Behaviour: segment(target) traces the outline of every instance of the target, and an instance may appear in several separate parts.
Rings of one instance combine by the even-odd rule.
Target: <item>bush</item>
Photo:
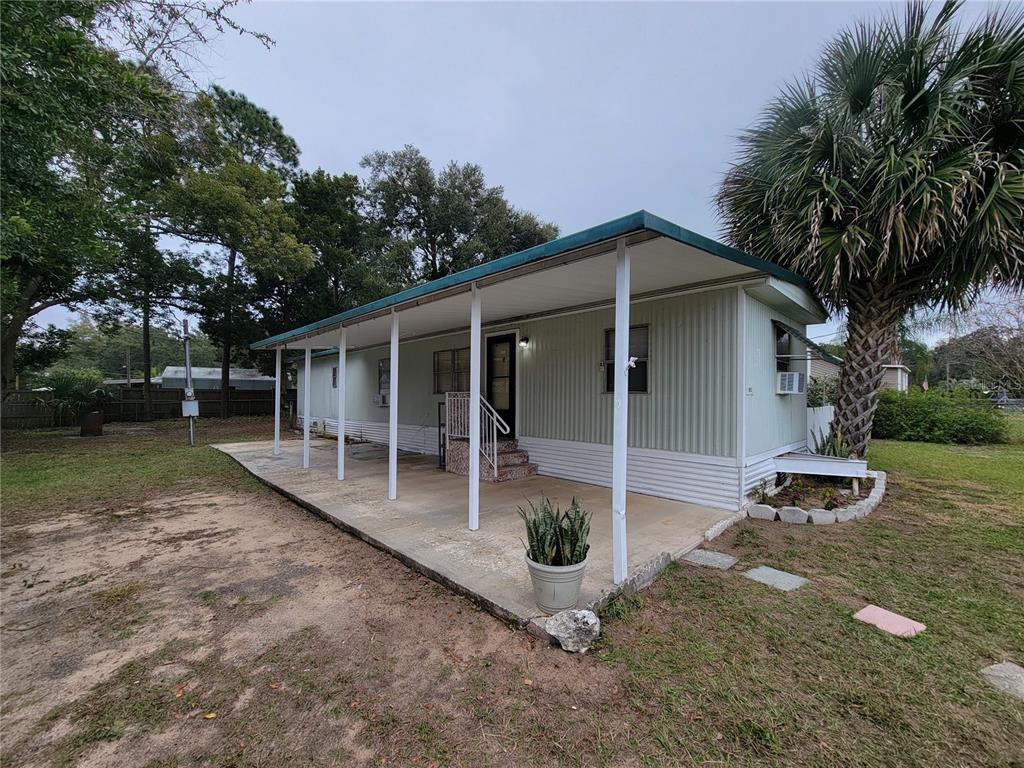
[[[901,393],[891,390],[882,390],[874,420],[872,434],[874,438],[940,443],[956,443],[975,444],[1005,442],[1008,434],[1008,424],[1005,416],[990,401],[962,393],[950,394],[917,390]]]
[[[96,369],[75,369],[65,368],[53,371],[42,380],[42,386],[52,391],[52,398],[51,402],[60,421],[80,418],[86,413],[100,407],[110,397],[104,388],[103,375]]]
[[[835,404],[837,398],[838,382],[838,378],[834,377],[810,377],[807,388],[807,407],[812,408],[821,407]]]

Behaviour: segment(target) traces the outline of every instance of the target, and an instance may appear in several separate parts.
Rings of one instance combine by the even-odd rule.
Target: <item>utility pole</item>
[[[183,319],[183,336],[184,350],[185,384],[184,399],[182,403],[182,414],[188,421],[188,445],[195,447],[195,421],[198,416],[198,402],[195,397],[192,379],[190,352],[190,341],[189,324],[187,319]]]

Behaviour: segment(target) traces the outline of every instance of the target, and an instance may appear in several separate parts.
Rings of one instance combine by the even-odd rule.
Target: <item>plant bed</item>
[[[763,487],[754,494],[756,502],[748,508],[748,516],[757,519],[802,524],[829,524],[837,522],[844,522],[866,516],[878,505],[885,491],[885,472],[873,472],[859,482],[859,491],[856,495],[833,478],[802,476],[779,488],[773,494]]]

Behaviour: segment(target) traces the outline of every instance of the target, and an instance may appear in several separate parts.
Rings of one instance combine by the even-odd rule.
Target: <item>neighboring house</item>
[[[261,374],[257,369],[230,368],[229,387],[238,390],[269,390],[275,388],[275,377]],[[217,367],[192,367],[193,388],[198,390],[221,389],[221,369]],[[162,389],[185,388],[185,368],[181,366],[167,366],[160,377]]]
[[[469,521],[474,527],[474,476],[500,480],[532,473],[613,487],[613,504],[624,509],[626,490],[731,510],[740,509],[748,492],[776,472],[776,457],[806,448],[807,424],[805,386],[807,350],[806,325],[823,322],[828,316],[804,278],[642,211],[402,292],[251,345],[256,350],[277,350],[279,372],[282,351],[307,350],[298,367],[298,404],[304,423],[339,431],[339,366],[343,373],[343,431],[350,436],[390,445],[388,498],[397,498],[397,449],[433,454],[447,448],[449,470],[470,474]],[[440,421],[446,422],[447,439],[441,440]],[[310,466],[307,435],[303,465]]]
[[[824,379],[838,378],[841,360],[825,353],[818,356],[811,355],[808,361],[808,377]],[[892,389],[902,392],[909,390],[910,368],[900,363],[890,363],[883,366],[884,370],[882,387]]]
[[[905,392],[909,389],[910,369],[906,366],[900,363],[891,363],[883,366],[884,370],[883,379],[883,388],[892,389],[901,392]]]
[[[824,354],[814,356],[810,356],[808,360],[808,375],[810,378],[823,379],[838,379],[840,370],[841,360],[830,355]]]

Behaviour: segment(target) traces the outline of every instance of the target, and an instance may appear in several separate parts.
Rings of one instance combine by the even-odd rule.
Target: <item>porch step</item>
[[[533,463],[522,463],[511,465],[501,465],[499,461],[498,473],[493,482],[501,482],[526,478],[536,475],[539,467]]]
[[[516,448],[509,450],[499,450],[497,457],[499,467],[506,466],[511,466],[529,463],[529,454],[524,450]]]
[[[516,439],[504,439],[498,441],[497,461],[498,465],[497,477],[492,477],[492,482],[501,482],[520,479],[532,476],[537,474],[537,464],[530,463],[528,452],[520,448]]]

